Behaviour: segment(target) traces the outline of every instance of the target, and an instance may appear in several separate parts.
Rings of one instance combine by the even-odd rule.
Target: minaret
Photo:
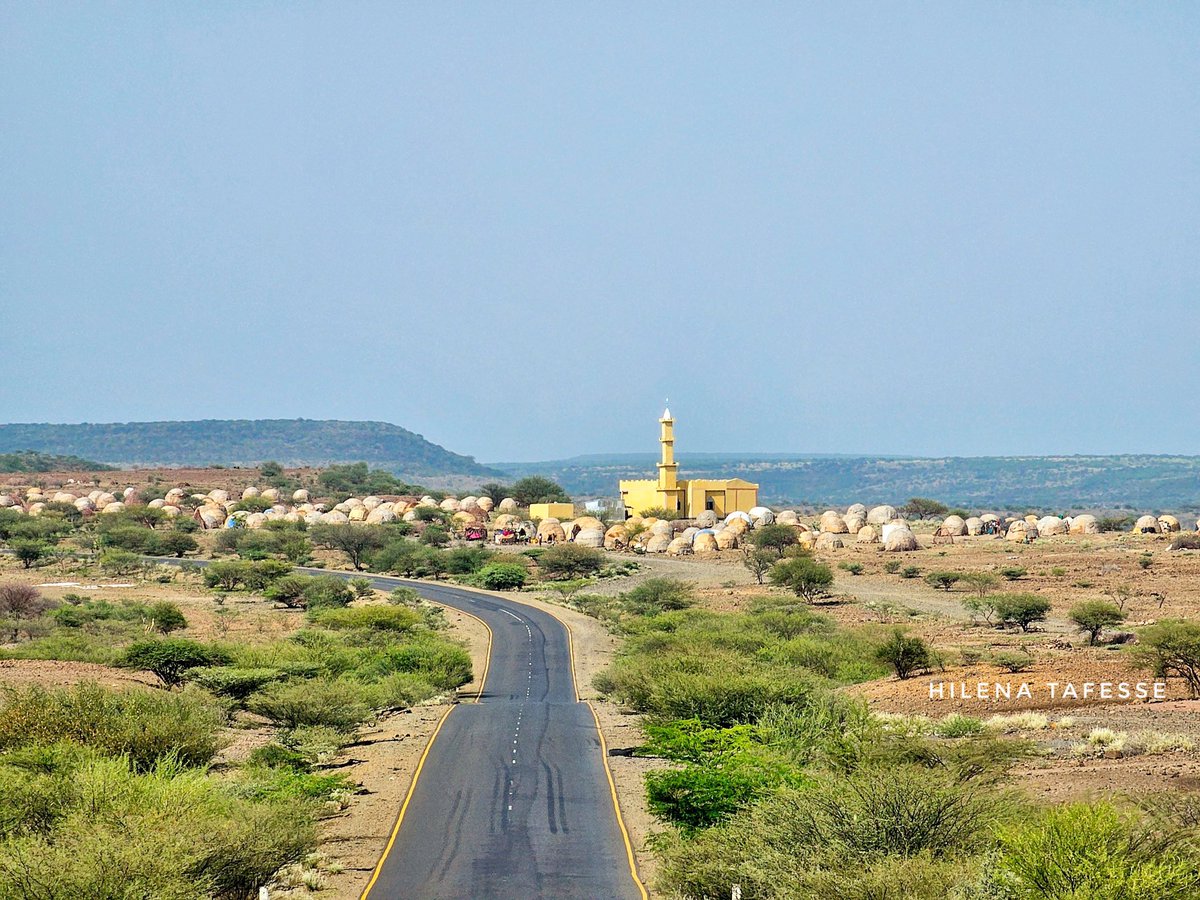
[[[661,431],[660,439],[661,449],[661,461],[657,464],[658,472],[658,491],[673,491],[678,488],[677,473],[677,466],[674,455],[673,419],[668,406],[664,411],[660,419]]]

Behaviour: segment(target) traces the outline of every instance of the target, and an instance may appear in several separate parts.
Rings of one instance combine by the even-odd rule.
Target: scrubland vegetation
[[[800,900],[1135,900],[1179,900],[1200,895],[1200,802],[1188,796],[1152,797],[1139,804],[1110,802],[1039,805],[1011,788],[1010,770],[1037,751],[1022,735],[1049,723],[1033,712],[984,720],[956,714],[940,720],[874,714],[840,688],[936,661],[923,641],[887,628],[838,628],[802,598],[777,594],[751,602],[746,612],[719,614],[697,610],[688,584],[660,578],[613,598],[574,592],[565,602],[601,619],[624,638],[620,654],[596,686],[645,718],[646,743],[636,752],[667,763],[646,777],[647,806],[663,828],[653,842],[663,895],[684,898],[729,897],[737,884],[743,897]],[[1120,746],[1132,753],[1191,748],[1181,735],[1092,733],[1076,752],[1085,755]],[[1022,595],[996,597],[1002,620],[1019,630],[1045,611]],[[1175,655],[1189,638],[1176,624],[1146,642],[1160,668],[1179,664]],[[1112,620],[1111,609],[1080,610],[1085,623]]]
[[[323,575],[293,574],[292,564],[314,554],[313,537],[294,527],[222,532],[211,550],[220,558],[194,575],[143,563],[143,554],[161,552],[171,540],[193,536],[141,507],[86,523],[62,510],[34,518],[0,514],[0,538],[14,551],[25,540],[40,548],[30,567],[50,566],[79,575],[118,574],[169,583],[180,578],[209,592],[217,623],[215,640],[191,637],[189,610],[167,600],[101,599],[71,592],[54,601],[18,579],[0,582],[0,622],[7,644],[0,658],[57,660],[98,664],[145,675],[120,687],[87,682],[62,688],[9,687],[0,692],[0,896],[7,898],[161,898],[183,900],[254,898],[280,869],[308,859],[316,845],[318,820],[345,807],[356,785],[329,765],[363,725],[382,715],[451,692],[473,677],[467,650],[445,636],[440,612],[406,590],[364,605],[371,586]],[[230,615],[225,598],[236,593],[282,616],[300,617],[288,634],[221,636]],[[395,530],[376,548],[381,552],[400,540],[442,562],[441,571],[474,572],[489,556],[427,548]],[[266,733],[251,751],[230,756],[225,749],[247,728]]]

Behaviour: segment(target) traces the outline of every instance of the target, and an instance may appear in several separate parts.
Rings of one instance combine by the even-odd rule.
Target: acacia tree
[[[754,529],[749,539],[756,547],[766,550],[774,550],[778,558],[782,558],[787,548],[796,545],[798,541],[796,530],[789,525],[771,524]]]
[[[827,566],[817,562],[810,558],[801,556],[779,562],[771,569],[769,577],[772,583],[789,589],[799,597],[810,603],[826,593],[827,589],[832,585],[834,578],[832,570]]]
[[[1116,605],[1102,600],[1094,600],[1081,603],[1073,607],[1069,614],[1071,619],[1080,630],[1088,634],[1090,645],[1096,644],[1104,628],[1114,626],[1124,621],[1125,615]]]
[[[372,552],[384,548],[386,541],[386,532],[381,526],[348,524],[317,524],[308,531],[315,545],[345,553],[356,571],[363,571],[366,557]]]
[[[765,577],[775,564],[777,560],[775,553],[769,550],[761,549],[756,549],[752,551],[746,551],[743,561],[743,565],[755,578],[758,584],[763,584]]]
[[[540,476],[529,476],[516,481],[511,487],[511,495],[520,506],[528,506],[533,503],[570,502],[571,498],[559,484],[547,478]]]

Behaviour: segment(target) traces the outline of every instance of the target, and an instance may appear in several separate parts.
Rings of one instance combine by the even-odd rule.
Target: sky
[[[0,421],[94,422],[175,419],[292,417],[388,420],[483,461],[549,459],[584,453],[653,450],[665,398],[676,417],[677,450],[910,454],[1200,453],[1195,387],[1200,358],[1200,5],[1189,3],[135,3],[3,3],[0,12]]]

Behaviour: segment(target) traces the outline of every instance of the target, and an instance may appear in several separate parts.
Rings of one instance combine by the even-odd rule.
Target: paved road
[[[476,615],[492,632],[491,657],[479,703],[455,705],[435,738],[412,791],[399,828],[368,891],[369,900],[475,900],[479,898],[553,898],[557,900],[641,900],[645,895],[632,875],[628,848],[619,826],[595,720],[589,705],[577,701],[568,632],[556,618],[533,608],[479,592],[372,575],[374,585],[386,591],[400,585],[412,587],[431,600]]]
[[[485,622],[492,635],[490,658],[478,703],[456,704],[441,724],[398,819],[398,825],[362,900],[528,900],[645,900],[646,893],[632,872],[632,853],[623,834],[605,764],[598,727],[590,706],[577,700],[569,633],[561,622],[543,611],[493,595],[446,586],[361,573],[298,569],[303,573],[369,578],[377,589],[410,586],[430,600],[474,615]],[[155,558],[158,563],[180,565],[182,560]]]

